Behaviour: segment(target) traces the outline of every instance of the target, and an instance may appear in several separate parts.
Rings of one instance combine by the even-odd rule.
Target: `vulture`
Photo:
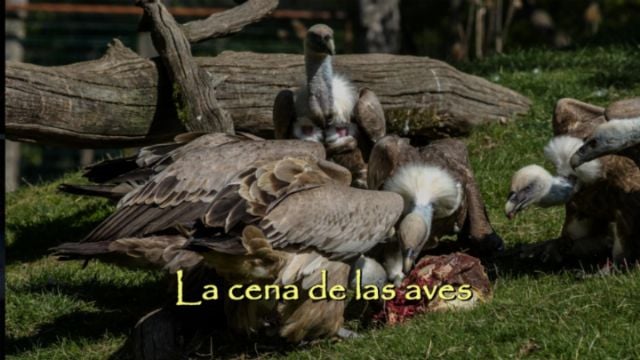
[[[634,98],[615,102],[608,107],[605,111],[606,122],[597,126],[591,135],[585,140],[585,144],[575,152],[571,159],[571,166],[577,167],[584,163],[602,156],[615,154],[628,157],[635,162],[637,166],[640,166],[640,98]]]
[[[512,218],[527,207],[534,205],[544,207],[565,205],[566,214],[561,236],[557,241],[549,242],[549,247],[544,255],[561,261],[565,255],[583,259],[591,259],[609,251],[616,262],[638,257],[638,238],[640,230],[636,220],[640,217],[640,170],[631,160],[625,157],[614,155],[603,156],[574,167],[572,159],[576,152],[585,145],[583,139],[591,136],[599,126],[607,121],[597,107],[569,99],[564,99],[558,102],[553,122],[555,136],[544,148],[545,157],[556,167],[556,176],[552,175],[539,165],[528,165],[517,171],[512,178],[510,190],[505,207],[507,217]]]
[[[362,255],[391,236],[404,208],[403,197],[395,192],[366,190],[350,187],[351,175],[347,169],[325,160],[295,157],[288,157],[258,166],[249,167],[216,194],[203,216],[202,229],[196,232],[187,245],[187,249],[198,251],[203,257],[203,261],[228,281],[244,284],[296,285],[299,290],[299,299],[276,302],[270,301],[231,302],[234,310],[228,312],[229,322],[237,330],[251,333],[273,325],[281,336],[292,342],[338,334],[342,326],[345,302],[327,299],[315,300],[308,297],[309,288],[321,282],[325,270],[327,288],[339,285],[344,289],[349,288],[352,265],[378,268],[378,264],[363,260]]]
[[[95,257],[129,266],[169,265],[171,269],[189,267],[198,262],[199,255],[181,249],[196,224],[207,210],[216,194],[243,170],[250,166],[291,156],[314,159],[325,159],[325,149],[321,144],[297,140],[256,140],[250,137],[214,133],[200,136],[163,154],[142,148],[135,169],[124,172],[120,177],[124,179],[144,171],[149,172],[147,179],[124,194],[118,203],[116,211],[108,217],[80,242],[62,244],[52,249],[55,255],[63,259],[89,259]],[[122,186],[125,182],[114,186]]]
[[[383,110],[377,97],[371,90],[364,88],[358,93],[352,83],[342,76],[333,72],[332,57],[335,53],[335,48],[332,29],[325,24],[316,24],[308,30],[304,43],[304,53],[306,76],[306,82],[297,91],[285,90],[279,92],[274,102],[273,115],[275,137],[279,139],[292,138],[321,142],[327,147],[328,154],[333,160],[349,169],[353,173],[354,186],[366,187],[366,166],[365,161],[374,143],[385,134],[385,120]]]
[[[166,153],[168,165],[122,197],[115,212],[101,223],[82,242],[62,244],[52,250],[62,259],[87,259],[95,257],[127,266],[164,266],[174,272],[180,269],[192,270],[208,264],[227,282],[259,284],[298,285],[302,294],[322,278],[322,270],[326,270],[328,288],[340,284],[346,289],[352,284],[354,268],[363,270],[362,285],[381,285],[388,276],[377,262],[361,255],[388,239],[403,209],[403,200],[400,195],[390,192],[362,190],[350,187],[351,173],[340,165],[325,160],[325,149],[320,143],[297,140],[252,140],[240,138],[210,146],[213,137],[228,137],[224,134],[201,135],[189,143],[190,151],[180,146],[181,155]],[[344,301],[317,301],[302,298],[270,307],[271,302],[228,302],[229,323],[233,328],[251,333],[270,321],[259,314],[263,310],[269,319],[276,314],[280,320],[277,328],[282,336],[294,342],[321,336],[349,334],[342,329]]]
[[[436,140],[426,146],[417,148],[410,145],[409,140],[395,135],[389,135],[379,140],[372,150],[369,161],[368,184],[369,189],[382,189],[400,194],[404,200],[404,207],[397,233],[399,249],[388,250],[385,254],[385,264],[390,280],[397,284],[411,269],[416,259],[423,250],[435,247],[441,237],[451,234],[457,234],[459,240],[470,245],[476,250],[483,252],[501,250],[504,244],[490,224],[483,201],[471,169],[465,144],[459,140],[451,139]]]

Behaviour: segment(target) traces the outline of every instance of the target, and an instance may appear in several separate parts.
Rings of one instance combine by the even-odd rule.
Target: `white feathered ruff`
[[[424,206],[430,204],[434,205],[434,217],[437,218],[447,217],[457,210],[462,200],[462,194],[461,185],[454,180],[451,175],[444,170],[438,167],[418,164],[404,166],[400,169],[389,179],[384,183],[384,190],[395,192],[399,194],[404,198],[405,204],[405,212],[410,212],[414,206]]]
[[[333,101],[334,118],[335,124],[349,124],[351,121],[351,117],[357,101],[357,92],[355,87],[343,76],[335,73],[332,77],[332,81],[331,85]],[[295,96],[295,106],[298,119],[304,118],[309,116],[308,101],[308,94],[306,84],[302,84],[297,90]]]
[[[349,80],[338,74],[333,74],[332,90],[335,120],[337,124],[346,124],[350,123],[352,113],[356,103],[356,90]]]
[[[575,169],[571,168],[570,161],[572,156],[584,143],[581,139],[570,136],[563,136],[553,137],[544,148],[545,157],[555,166],[557,175],[564,177],[576,176],[580,182],[587,183],[591,183],[597,180],[601,177],[601,164],[599,160],[593,160],[585,163]]]

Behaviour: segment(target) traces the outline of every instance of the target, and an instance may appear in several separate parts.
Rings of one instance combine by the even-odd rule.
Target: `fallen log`
[[[5,86],[6,100],[5,104],[6,134],[8,139],[88,148],[136,146],[167,140],[184,130],[172,97],[172,88],[160,60],[142,58],[115,39],[103,57],[97,60],[52,67],[6,61]],[[389,131],[409,136],[435,138],[468,134],[473,126],[493,121],[503,121],[526,112],[530,105],[529,100],[516,92],[478,77],[463,73],[443,62],[424,57],[377,54],[336,56],[335,63],[337,71],[348,76],[360,87],[370,87],[378,96],[386,113]],[[279,90],[297,86],[303,79],[303,59],[301,55],[283,54],[262,54],[247,52],[224,52],[215,57],[194,58],[198,66],[213,73],[218,103],[232,118],[236,129],[268,137],[272,134],[272,104]]]

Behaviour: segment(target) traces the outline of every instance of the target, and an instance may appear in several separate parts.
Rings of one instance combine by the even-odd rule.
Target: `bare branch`
[[[190,43],[197,43],[209,39],[227,36],[240,31],[246,26],[260,20],[271,13],[278,5],[278,0],[249,0],[246,2],[223,12],[214,14],[205,19],[192,21],[182,25],[183,31]]]

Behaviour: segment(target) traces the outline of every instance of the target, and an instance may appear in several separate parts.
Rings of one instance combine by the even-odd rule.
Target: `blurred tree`
[[[357,31],[356,48],[358,52],[375,53],[396,53],[400,50],[401,36],[400,0],[358,0],[358,27],[360,31]]]

